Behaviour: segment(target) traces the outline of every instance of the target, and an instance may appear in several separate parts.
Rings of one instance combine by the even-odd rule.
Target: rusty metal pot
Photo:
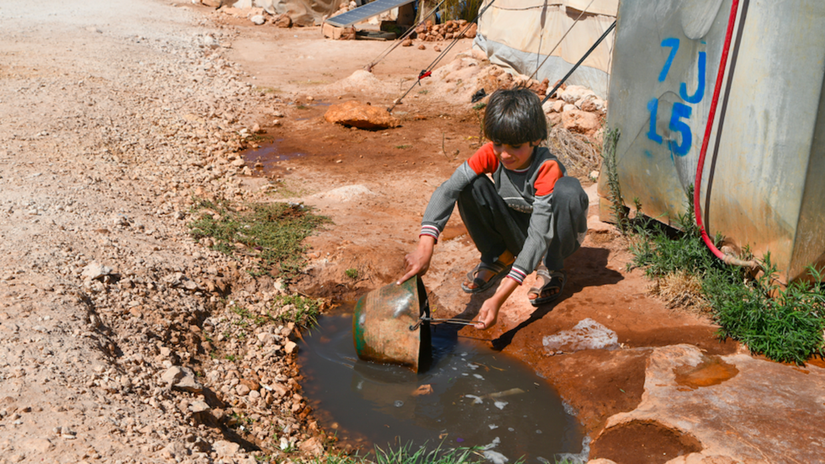
[[[429,317],[429,307],[426,290],[419,276],[415,276],[400,285],[393,283],[375,290],[362,297],[355,306],[353,317],[353,337],[356,352],[361,359],[380,363],[400,364],[418,372],[420,368],[427,365],[431,352],[431,345],[429,325],[420,321],[422,317]]]

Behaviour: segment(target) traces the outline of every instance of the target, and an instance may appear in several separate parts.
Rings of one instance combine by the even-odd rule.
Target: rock
[[[297,347],[296,343],[292,341],[288,341],[285,346],[284,349],[287,354],[291,354]]]
[[[161,380],[167,384],[171,386],[175,384],[179,380],[185,376],[184,372],[181,368],[177,366],[173,366],[166,370],[161,376]]]
[[[433,389],[431,385],[429,384],[425,384],[420,386],[413,391],[412,396],[419,396],[428,395],[433,393]]]
[[[323,445],[321,441],[318,437],[312,437],[300,444],[299,449],[304,452],[310,455],[315,456],[319,456],[323,454],[324,449]]]
[[[229,458],[233,457],[240,449],[240,445],[236,443],[221,440],[216,442],[212,446],[213,450],[217,453],[218,457]]]
[[[193,372],[188,368],[176,366],[172,366],[160,376],[163,381],[174,389],[197,393],[202,392],[203,388],[196,380]]]
[[[426,50],[426,46],[424,44],[420,44],[417,48],[420,50]]]
[[[198,413],[208,411],[212,408],[203,400],[196,400],[190,403],[188,407],[190,411],[194,413]]]
[[[566,102],[572,104],[586,96],[590,94],[595,95],[592,91],[582,86],[574,85],[569,85],[562,91],[558,93],[559,98],[560,98]]]
[[[250,393],[250,388],[245,385],[242,382],[235,387],[236,394],[240,396],[245,396]]]
[[[86,278],[90,280],[98,279],[110,274],[114,270],[110,267],[100,264],[96,262],[92,262],[83,268],[81,275]]]
[[[331,123],[339,124],[350,127],[355,127],[363,129],[383,129],[397,127],[401,123],[383,108],[374,107],[370,105],[363,104],[357,101],[350,101],[340,104],[331,106],[327,111],[324,116],[327,121]]]
[[[562,105],[562,112],[567,112],[575,110],[577,110],[577,106],[576,108],[575,104],[568,104],[566,103]]]
[[[182,457],[188,456],[189,452],[185,446],[181,443],[177,441],[173,441],[166,446],[162,451],[173,459],[177,458],[178,461]]]
[[[410,39],[405,39],[401,44],[402,47],[409,47],[413,45],[413,41]]]
[[[201,3],[205,6],[215,8],[220,8],[221,6],[221,0],[201,0]]]
[[[260,389],[260,385],[257,381],[249,379],[242,379],[241,381],[240,379],[240,384],[245,385],[248,389],[252,391],[256,391]]]
[[[292,27],[293,23],[291,17],[287,14],[282,14],[275,17],[273,21],[276,26],[280,28],[288,28]]]
[[[265,24],[266,20],[266,18],[262,15],[255,15],[250,18],[250,20],[256,25],[261,25]]]
[[[588,135],[591,135],[597,131],[601,126],[601,122],[599,118],[596,114],[578,110],[570,110],[572,111],[567,111],[562,114],[562,123],[564,128],[571,132],[580,133]]]
[[[594,95],[589,95],[576,102],[576,106],[584,111],[591,112],[604,111],[605,107],[605,102],[601,99]]]

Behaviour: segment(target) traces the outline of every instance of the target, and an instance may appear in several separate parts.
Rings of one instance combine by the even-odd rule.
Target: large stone
[[[598,115],[576,109],[565,111],[562,115],[563,128],[571,132],[591,135],[597,131],[601,126],[601,122]]]
[[[745,354],[712,357],[693,345],[675,345],[655,349],[647,362],[643,397],[635,410],[616,414],[609,418],[603,431],[594,441],[594,447],[603,435],[613,429],[635,423],[656,424],[695,438],[701,445],[701,451],[669,462],[680,464],[738,462],[822,462],[822,419],[825,401],[825,369],[810,365],[803,368],[772,362]]]
[[[350,101],[336,105],[332,105],[327,111],[324,118],[329,122],[339,124],[350,127],[355,127],[363,129],[385,129],[399,126],[401,123],[383,108],[376,107],[355,101]]]

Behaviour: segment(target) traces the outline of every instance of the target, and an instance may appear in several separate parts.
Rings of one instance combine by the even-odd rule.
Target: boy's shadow
[[[606,268],[610,251],[603,248],[582,247],[566,260],[565,270],[567,277],[567,281],[560,297],[553,301],[536,307],[528,318],[491,341],[493,349],[498,351],[502,350],[510,344],[518,331],[539,320],[552,311],[556,305],[576,294],[586,287],[594,287],[615,284],[624,279],[620,272]],[[483,303],[496,291],[492,289],[481,293],[473,295],[463,311],[456,318],[472,320],[476,317]]]

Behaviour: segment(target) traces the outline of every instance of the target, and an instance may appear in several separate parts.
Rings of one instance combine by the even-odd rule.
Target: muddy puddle
[[[246,164],[253,168],[258,172],[270,172],[277,163],[305,156],[305,153],[297,152],[281,152],[280,145],[285,139],[277,139],[271,142],[265,143],[256,148],[251,148],[244,151],[242,155]]]
[[[574,462],[586,460],[587,450],[583,451],[583,431],[576,418],[569,414],[555,391],[541,378],[519,362],[493,351],[482,343],[457,336],[457,328],[441,325],[432,327],[433,360],[431,368],[418,375],[400,366],[382,365],[359,360],[353,347],[351,314],[323,317],[316,328],[305,337],[299,360],[305,379],[302,383],[305,395],[325,429],[337,435],[339,446],[371,451],[374,444],[383,448],[411,443],[431,447],[479,446],[489,462],[515,462],[522,456],[527,463],[555,462],[554,458],[567,457]]]

